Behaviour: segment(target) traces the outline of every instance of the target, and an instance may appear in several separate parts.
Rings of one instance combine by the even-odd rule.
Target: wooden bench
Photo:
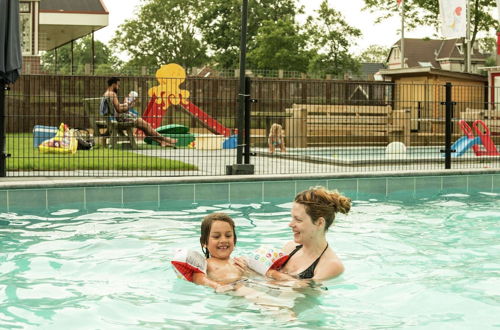
[[[394,110],[389,106],[343,105],[324,105],[294,104],[291,108],[285,110],[291,116],[286,119],[286,133],[289,147],[305,147],[313,145],[364,144],[384,144],[395,141],[401,141],[406,145],[410,145],[410,110]]]
[[[494,110],[476,109],[466,108],[465,111],[460,112],[460,119],[467,121],[470,124],[476,120],[482,120],[486,124],[490,131],[491,135],[500,135],[500,110]]]
[[[120,142],[127,144],[132,148],[136,150],[137,146],[134,134],[134,129],[135,127],[133,122],[118,122],[111,116],[102,116],[99,111],[99,107],[101,98],[84,98],[83,100],[85,116],[89,119],[89,125],[93,132],[96,142],[105,146],[108,144],[106,139],[109,139],[109,145],[113,148],[117,147]]]

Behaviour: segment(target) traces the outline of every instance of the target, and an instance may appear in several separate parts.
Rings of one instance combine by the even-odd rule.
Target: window
[[[29,13],[30,11],[30,3],[26,2],[22,2],[19,4],[20,12],[21,13]]]
[[[432,68],[433,66],[431,62],[418,62],[419,66],[424,67],[430,67]]]
[[[21,41],[22,55],[31,55],[32,51],[32,21],[31,8],[31,4],[27,2],[20,2],[20,27]]]
[[[400,53],[400,49],[397,47],[395,47],[393,52],[394,56],[395,61],[396,60],[399,60],[401,56]]]

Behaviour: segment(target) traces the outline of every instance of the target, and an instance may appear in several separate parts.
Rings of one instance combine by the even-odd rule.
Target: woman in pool
[[[288,226],[293,230],[294,240],[286,244],[283,249],[283,254],[288,255],[288,259],[277,268],[267,271],[266,275],[276,280],[289,280],[302,279],[325,280],[338,276],[343,272],[344,267],[341,261],[331,248],[326,239],[326,232],[333,222],[337,212],[347,214],[351,207],[351,200],[335,191],[329,191],[322,187],[315,187],[300,193],[295,197],[291,213],[292,218]]]
[[[207,260],[207,269],[206,274],[202,273],[195,273],[193,276],[193,282],[197,284],[205,285],[219,290],[223,285],[240,280],[246,271],[240,264],[230,257],[233,251],[237,240],[235,229],[235,225],[233,219],[224,213],[214,213],[204,217],[201,226],[200,244]]]

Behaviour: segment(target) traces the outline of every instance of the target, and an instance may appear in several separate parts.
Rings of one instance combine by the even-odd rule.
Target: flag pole
[[[401,68],[404,68],[405,66],[405,58],[404,39],[404,21],[405,11],[404,0],[400,0],[401,10],[401,46],[400,44],[401,50]]]
[[[470,1],[466,0],[466,43],[467,41],[466,48],[466,72],[469,73],[471,72],[471,46],[470,25],[470,18],[471,14],[470,7]]]

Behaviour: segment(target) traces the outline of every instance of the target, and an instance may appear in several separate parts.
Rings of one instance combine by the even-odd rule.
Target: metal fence
[[[250,115],[244,130],[249,138],[245,160],[254,165],[254,174],[333,173],[353,173],[373,171],[444,169],[448,158],[450,168],[469,168],[500,167],[500,157],[497,150],[500,145],[500,114],[495,104],[488,101],[496,91],[483,84],[454,84],[449,91],[451,102],[446,103],[446,89],[444,84],[404,84],[380,82],[250,78]],[[164,134],[177,140],[176,148],[161,147],[137,128],[117,126],[113,119],[99,114],[100,98],[106,89],[106,76],[25,75],[6,93],[6,122],[7,176],[169,176],[227,175],[227,166],[237,163],[238,91],[238,78],[188,77],[185,82],[173,77],[158,79],[147,76],[121,77],[120,102],[133,90],[139,94],[136,109],[140,116]],[[63,136],[57,133],[63,122],[68,128],[67,141],[78,134],[85,141],[87,133],[92,136],[93,147],[89,150],[60,147]],[[447,108],[449,117],[448,147],[451,157],[445,157]],[[280,124],[274,139],[269,137],[273,124]],[[154,87],[157,92],[153,98],[150,92]],[[45,141],[55,137],[56,144]]]

